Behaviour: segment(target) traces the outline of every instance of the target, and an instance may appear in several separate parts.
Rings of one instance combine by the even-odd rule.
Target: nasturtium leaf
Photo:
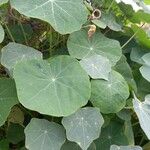
[[[5,67],[10,71],[12,71],[13,70],[15,65],[20,62],[22,61],[36,59],[42,59],[42,53],[32,48],[21,44],[13,43],[9,43],[9,44],[2,48],[1,57],[1,64]]]
[[[0,5],[1,5],[8,2],[8,0],[0,0]]]
[[[129,86],[130,87],[132,87],[130,88],[135,90],[133,91],[137,91],[137,88],[136,83],[134,79],[130,65],[128,64],[125,56],[123,55],[119,61],[117,63],[114,68],[117,72],[118,72],[124,77],[127,82]]]
[[[91,78],[96,79],[103,79],[108,80],[108,76],[111,71],[111,65],[108,59],[107,58],[100,55],[94,55],[92,56],[91,56],[84,58],[80,61],[80,63],[83,68],[88,74],[89,76],[90,74]]]
[[[19,102],[18,101],[16,90],[15,84],[13,80],[11,79],[1,78],[0,81],[0,126],[2,126],[6,120],[10,112],[12,107]]]
[[[140,102],[137,98],[138,97],[134,96],[133,103],[134,110],[136,113],[138,117],[140,124],[141,127],[147,136],[149,140],[150,138],[150,125],[149,127],[150,121],[150,95],[148,95],[145,97],[145,101],[144,102]]]
[[[76,142],[83,150],[87,150],[91,143],[100,136],[101,128],[104,122],[102,115],[100,113],[99,109],[90,107],[86,107],[79,110],[74,114],[70,115],[71,116],[65,117],[63,118],[62,123],[66,130],[67,139],[70,141]]]
[[[3,41],[4,37],[4,30],[2,26],[0,24],[0,43]],[[1,2],[0,1],[0,3],[1,3]]]
[[[112,71],[109,75],[108,81],[102,80],[92,80],[91,82],[92,88],[92,92],[91,97],[90,99],[93,104],[95,107],[99,107],[101,111],[102,112],[107,114],[108,113],[114,113],[118,112],[125,106],[126,102],[126,100],[129,96],[129,89],[127,84],[124,78],[118,72],[114,71]]]
[[[116,114],[120,119],[121,119],[125,121],[130,121],[131,119],[131,114],[130,110],[123,109]]]
[[[143,77],[150,82],[150,53],[145,54],[142,58],[143,62],[144,60],[144,64],[140,69],[140,71]]]
[[[141,150],[143,149],[139,146],[122,146],[112,145],[110,149],[111,150]]]
[[[61,148],[61,150],[82,150],[78,144],[73,142],[68,141],[66,142],[65,143]],[[96,150],[96,146],[93,142],[87,150]]]
[[[64,143],[66,139],[65,135],[65,131],[63,127],[60,125],[56,123],[47,121],[48,120],[40,119],[33,118],[30,123],[29,123],[25,129],[25,134],[26,138],[25,143],[26,148],[30,150],[47,150],[51,148],[54,150],[60,150],[61,147]]]
[[[15,144],[19,143],[19,142],[24,140],[25,137],[24,132],[24,127],[18,124],[13,124],[11,123],[8,128],[7,131],[7,135],[6,135],[9,142]]]
[[[73,113],[78,109],[83,106],[87,103],[90,97],[91,93],[91,87],[88,75],[82,68],[77,60],[68,56],[59,56],[49,60],[33,60],[26,62],[25,61],[17,64],[14,70],[14,77],[16,84],[19,101],[26,107],[32,110],[34,110],[44,114],[55,116],[67,116]]]
[[[82,0],[38,0],[27,0],[23,1],[17,0],[11,0],[11,6],[17,10],[22,14],[26,15],[26,16],[40,19],[49,23],[50,23],[53,28],[60,33],[63,34],[71,33],[80,29],[82,25],[86,22],[88,13],[84,5]]]
[[[93,22],[93,23],[99,27],[104,29],[104,27],[105,29],[107,25],[111,30],[117,31],[121,31],[122,29],[121,30],[121,25],[117,23],[113,14],[111,13],[104,13],[106,14],[102,13],[102,15],[100,19],[96,20],[96,19],[91,21]]]
[[[124,136],[124,131],[123,124],[117,121],[111,121],[109,125],[108,125],[104,128],[102,128],[102,131],[100,137],[96,140],[94,142],[96,145],[97,150],[109,150],[112,144],[113,146],[113,144],[120,145],[128,145],[127,139],[125,135]]]
[[[88,38],[87,31],[85,30],[82,30],[75,32],[71,34],[68,40],[67,44],[69,52],[71,56],[76,58],[81,59],[97,54],[98,55],[100,55],[109,59],[112,65],[115,65],[117,61],[121,58],[122,54],[121,47],[118,41],[111,39],[110,39],[106,37],[101,33],[100,32],[96,32],[91,39]]]

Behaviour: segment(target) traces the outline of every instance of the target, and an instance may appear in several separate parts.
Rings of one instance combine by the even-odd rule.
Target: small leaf
[[[128,144],[126,136],[124,134],[124,130],[123,126],[124,128],[123,124],[122,124],[119,122],[115,121],[111,121],[109,125],[104,128],[102,128],[102,131],[100,137],[95,141],[94,142],[96,145],[97,150],[109,150],[111,146],[111,145],[115,144],[120,145],[126,145]]]
[[[110,149],[111,150],[141,150],[143,149],[139,146],[122,146],[112,145]]]
[[[1,54],[2,52],[1,60],[1,64],[6,67],[9,71],[12,71],[13,70],[15,65],[20,62],[22,61],[34,59],[42,59],[42,53],[30,47],[23,45],[15,43],[9,43],[7,46],[3,47],[2,51]]]
[[[26,107],[32,110],[34,110],[44,114],[56,116],[65,116],[69,115],[73,113],[78,109],[83,106],[87,103],[90,97],[91,91],[91,87],[88,75],[86,73],[82,68],[77,60],[68,56],[59,56],[49,60],[33,60],[26,62],[22,62],[16,65],[14,72],[14,77],[16,84],[18,95],[19,101]]]
[[[63,118],[62,123],[66,130],[67,138],[69,140],[77,143],[83,150],[87,150],[90,145],[93,141],[94,140],[98,138],[100,134],[101,128],[104,122],[103,118],[98,109],[94,108],[86,107],[88,108],[83,108],[79,110],[74,114],[70,116],[66,117]]]
[[[88,38],[87,31],[85,30],[80,30],[82,31],[78,31],[71,34],[67,43],[68,48],[70,55],[74,57],[75,58],[82,59],[96,54],[99,55],[100,55],[109,59],[112,65],[115,65],[117,61],[121,58],[122,53],[120,45],[118,41],[111,39],[106,38],[102,33],[98,32],[97,32],[93,35],[92,39],[89,40]]]
[[[147,136],[149,140],[150,138],[150,126],[147,125],[150,124],[150,95],[148,95],[145,97],[145,101],[144,102],[140,102],[136,97],[137,96],[134,96],[133,103],[134,110],[136,113],[138,117],[140,124],[141,127]]]
[[[69,141],[65,142],[65,143],[61,148],[61,150],[82,150],[79,146],[79,145],[73,142],[70,142]],[[88,149],[89,150],[96,150],[96,146],[93,142]]]
[[[18,101],[16,90],[15,84],[13,80],[4,78],[1,78],[0,81],[0,126],[2,126],[6,120],[10,112],[12,107],[19,102]]]
[[[71,33],[80,29],[82,25],[86,22],[88,13],[84,5],[83,4],[82,0],[47,0],[39,1],[35,0],[31,2],[30,0],[21,1],[19,0],[11,0],[11,6],[17,10],[21,13],[27,16],[40,19],[50,23],[53,28],[60,33],[63,34]]]
[[[90,74],[91,78],[96,79],[103,79],[108,80],[108,76],[111,71],[111,65],[108,59],[100,55],[94,55],[89,57],[88,57],[81,60],[80,63],[83,68],[88,74],[89,76]]]
[[[0,24],[0,43],[3,41],[4,37],[4,30],[2,26]],[[1,2],[0,0],[0,4],[1,6]]]
[[[47,121],[48,120],[40,119],[33,118],[26,128],[25,129],[25,134],[26,138],[25,143],[27,149],[34,150],[49,150],[47,149],[53,148],[53,150],[59,150],[65,141],[65,132],[64,128],[60,125],[56,123]]]
[[[92,87],[92,92],[91,97],[90,99],[94,106],[100,108],[101,112],[106,113],[114,113],[118,112],[125,106],[126,102],[126,100],[129,96],[129,89],[127,84],[125,80],[120,74],[115,71],[112,71],[109,75],[108,81],[102,80],[93,80],[91,81]]]
[[[150,53],[145,54],[142,58],[143,62],[144,60],[144,64],[140,69],[140,71],[143,77],[150,82]]]

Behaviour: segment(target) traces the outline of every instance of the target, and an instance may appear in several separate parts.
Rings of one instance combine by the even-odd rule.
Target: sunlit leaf
[[[56,123],[47,121],[48,120],[40,119],[33,118],[30,123],[29,123],[25,129],[25,134],[26,138],[25,143],[27,149],[32,150],[48,150],[49,148],[53,148],[53,150],[59,150],[65,141],[65,132],[64,128],[60,125]]]
[[[0,43],[3,41],[4,37],[4,30],[2,26],[0,24]],[[0,3],[1,5],[1,0]]]
[[[91,143],[100,136],[101,128],[104,122],[103,118],[99,111],[99,109],[90,107],[86,107],[79,110],[74,114],[70,116],[66,117],[63,118],[62,123],[64,126],[66,130],[67,138],[69,140],[77,143],[83,150],[87,150]]]
[[[137,98],[138,97],[134,96],[133,103],[134,110],[136,113],[138,117],[140,124],[141,127],[147,136],[149,140],[150,138],[150,126],[147,125],[150,124],[150,95],[148,95],[145,97],[145,101],[144,102],[140,102]]]
[[[122,146],[112,145],[110,149],[111,150],[141,150],[143,149],[139,146]]]
[[[91,78],[96,79],[103,79],[108,80],[108,77],[111,70],[111,65],[108,59],[100,55],[94,55],[89,57],[88,57],[81,60],[80,63],[83,68],[88,74],[89,76],[90,74]]]

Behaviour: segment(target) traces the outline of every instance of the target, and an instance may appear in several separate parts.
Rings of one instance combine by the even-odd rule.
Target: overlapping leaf
[[[51,148],[53,148],[53,150],[59,150],[65,141],[65,132],[64,128],[60,125],[56,123],[47,121],[48,120],[40,119],[42,120],[33,118],[26,128],[25,129],[26,142],[25,144],[27,149],[34,150],[47,150]]]
[[[11,73],[14,68],[14,66],[18,63],[22,61],[36,59],[42,59],[42,53],[30,47],[23,45],[15,43],[9,43],[7,46],[3,47],[1,54],[1,64],[7,68]]]
[[[143,77],[150,82],[150,53],[145,54],[142,58],[143,62],[144,60],[144,64],[140,69],[140,71]]]
[[[88,75],[82,68],[77,60],[72,58],[69,56],[59,56],[49,60],[49,62],[45,60],[33,60],[26,62],[22,62],[16,65],[14,72],[14,77],[16,84],[18,95],[19,101],[26,107],[44,114],[56,116],[65,116],[69,115],[73,113],[78,109],[83,106],[87,103],[90,97],[91,91],[91,87]]]
[[[106,38],[104,35],[99,32],[96,32],[92,38],[93,39],[89,39],[86,30],[82,30],[75,32],[71,34],[67,43],[69,52],[71,56],[72,56],[76,58],[81,59],[97,54],[102,56],[108,58],[112,65],[115,65],[117,61],[121,58],[122,53],[120,45],[118,41],[111,39]]]
[[[87,57],[81,60],[80,63],[81,65],[88,74],[89,76],[90,74],[91,78],[96,79],[103,79],[108,80],[109,73],[111,72],[111,65],[108,59],[100,55],[92,55],[94,56]]]
[[[87,11],[83,4],[82,0],[41,0],[27,0],[23,1],[17,0],[11,0],[11,6],[17,10],[21,13],[27,16],[40,19],[50,23],[53,28],[60,33],[63,34],[71,33],[80,29],[82,25],[86,22],[88,13],[87,12]]]
[[[101,128],[104,122],[103,118],[99,111],[99,109],[87,107],[88,108],[83,108],[79,110],[74,114],[70,116],[66,117],[63,118],[62,123],[64,126],[65,127],[68,140],[76,142],[83,150],[87,150],[90,145],[93,141],[93,140],[97,139],[100,135]]]
[[[135,95],[134,97],[133,104],[134,110],[136,113],[138,117],[140,124],[141,127],[147,136],[149,140],[150,138],[150,126],[147,124],[150,124],[150,95],[148,95],[145,97],[145,101],[144,102],[140,102],[136,97]]]
[[[122,146],[112,145],[110,149],[111,150],[141,150],[143,149],[139,146]]]
[[[0,81],[0,126],[3,125],[7,118],[11,110],[11,109],[14,105],[18,103],[18,100],[16,90],[15,84],[13,80],[4,78],[1,78]]]
[[[0,43],[3,41],[4,37],[4,30],[2,26],[0,24]],[[1,2],[0,1],[0,3],[1,3]]]
[[[91,81],[92,87],[92,92],[91,97],[90,99],[94,106],[99,107],[101,111],[101,112],[106,113],[114,113],[118,112],[124,107],[126,103],[126,99],[128,98],[129,94],[129,89],[127,84],[124,78],[118,73],[114,71],[112,71],[109,75],[108,81],[102,80],[93,80]]]

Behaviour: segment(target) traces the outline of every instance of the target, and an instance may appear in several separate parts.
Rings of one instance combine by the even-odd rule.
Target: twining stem
[[[125,44],[123,44],[121,48],[123,49],[135,36],[145,24],[146,23],[143,23],[140,28],[137,29],[137,30],[129,39]]]

